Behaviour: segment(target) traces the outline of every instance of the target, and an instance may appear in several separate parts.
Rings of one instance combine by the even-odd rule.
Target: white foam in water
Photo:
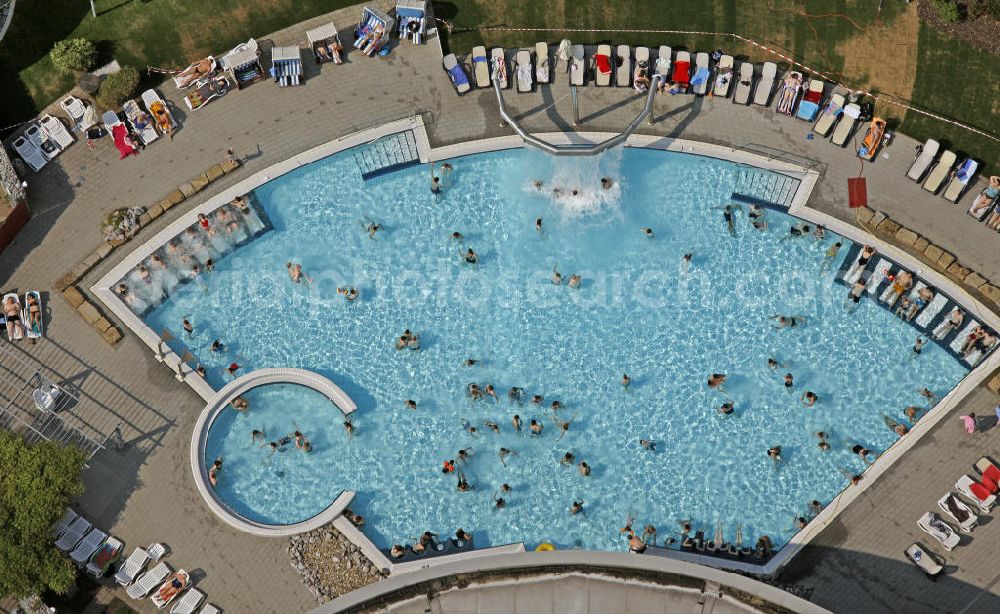
[[[551,170],[546,169],[548,176],[540,176],[525,184],[525,190],[538,191],[547,195],[558,211],[567,218],[581,218],[600,215],[602,218],[618,212],[622,193],[620,184],[622,148],[616,148],[606,153],[590,157],[575,157],[571,159],[551,158]],[[614,183],[608,190],[603,188],[599,180],[604,177],[609,177]],[[536,188],[534,184],[535,181],[542,181],[542,187]]]

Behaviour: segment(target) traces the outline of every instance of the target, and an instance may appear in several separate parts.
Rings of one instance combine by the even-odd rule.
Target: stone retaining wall
[[[210,184],[240,167],[239,162],[227,160],[209,168],[204,172],[184,183],[160,200],[150,205],[139,218],[137,228],[122,240],[104,242],[68,272],[54,282],[55,287],[83,318],[91,326],[111,345],[117,344],[123,337],[122,332],[100,312],[95,303],[87,297],[77,284],[85,275],[101,262],[110,256],[115,249],[125,244],[138,234],[142,227],[146,227],[170,209],[203,190]]]

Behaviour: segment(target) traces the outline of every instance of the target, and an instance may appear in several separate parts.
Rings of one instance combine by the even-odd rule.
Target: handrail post
[[[580,122],[579,115],[579,109],[577,87],[571,83],[570,87],[571,91],[571,98],[573,113],[573,125],[578,126]]]

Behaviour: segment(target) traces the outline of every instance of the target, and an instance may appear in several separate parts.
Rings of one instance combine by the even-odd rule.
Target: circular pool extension
[[[354,402],[337,386],[326,378],[307,370],[286,368],[269,368],[257,370],[237,378],[222,388],[208,404],[199,417],[193,433],[190,460],[197,487],[211,509],[232,527],[261,536],[285,536],[314,529],[331,521],[341,514],[353,498],[354,492],[344,486],[332,501],[302,496],[308,489],[308,481],[317,475],[310,468],[317,454],[335,454],[343,421],[357,409]],[[215,459],[224,460],[215,486],[210,483],[209,470]],[[296,445],[294,434],[302,432],[312,447],[308,453]],[[237,397],[248,402],[244,411],[238,411],[232,403]],[[277,444],[272,452],[270,441]]]

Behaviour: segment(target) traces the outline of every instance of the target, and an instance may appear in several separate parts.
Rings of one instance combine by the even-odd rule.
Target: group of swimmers
[[[270,456],[277,452],[285,450],[288,445],[294,443],[295,449],[308,453],[313,450],[312,444],[306,436],[298,429],[273,441],[267,442],[266,434],[262,430],[254,429],[251,433],[251,442],[255,444],[261,442],[258,447],[262,448],[266,447],[270,449]]]
[[[390,549],[389,553],[391,558],[396,559],[402,558],[406,555],[408,550],[417,555],[422,554],[429,549],[434,550],[441,550],[442,548],[438,540],[438,534],[428,531],[424,531],[420,537],[416,539],[413,545],[394,544]],[[471,534],[465,531],[461,527],[455,530],[455,537],[451,540],[455,545],[460,547],[472,542],[473,538]]]

